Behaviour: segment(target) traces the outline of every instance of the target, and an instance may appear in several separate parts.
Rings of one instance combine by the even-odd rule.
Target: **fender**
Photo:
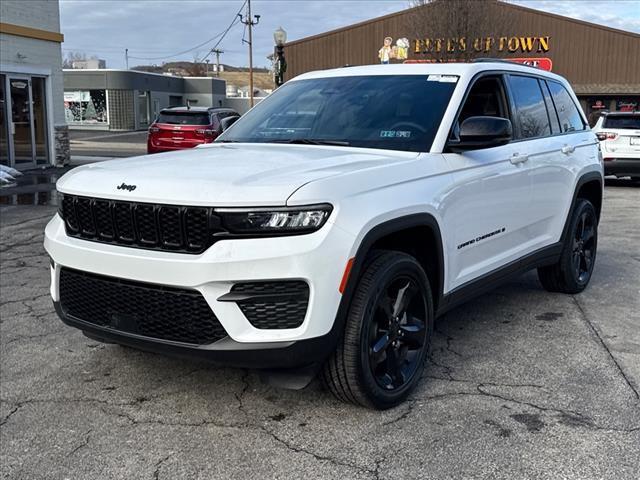
[[[575,187],[572,200],[562,232],[560,240],[563,244],[568,234],[570,219],[578,197],[579,190],[587,183],[596,180],[600,185],[600,196],[602,204],[604,181],[601,172],[591,171],[582,175],[578,180]],[[597,211],[598,221],[600,220],[601,208]]]
[[[444,258],[442,238],[439,225],[435,217],[427,213],[419,213],[396,218],[377,225],[370,229],[361,241],[356,253],[347,284],[340,303],[330,334],[337,343],[343,330],[351,300],[359,279],[366,264],[366,256],[375,242],[393,233],[416,227],[429,227],[435,236],[437,265],[439,280],[436,290],[438,295],[434,295],[435,309],[438,310],[443,298],[444,272]]]

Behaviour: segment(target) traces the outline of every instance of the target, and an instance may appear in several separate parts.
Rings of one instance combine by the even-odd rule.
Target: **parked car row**
[[[228,108],[204,107],[174,107],[163,109],[148,130],[147,153],[157,153],[192,148],[202,144],[211,143],[240,116],[236,111]]]
[[[605,175],[614,175],[618,177],[624,177],[629,176],[633,179],[640,179],[640,112],[608,112],[601,115],[593,129],[600,143],[604,162],[604,169]]]

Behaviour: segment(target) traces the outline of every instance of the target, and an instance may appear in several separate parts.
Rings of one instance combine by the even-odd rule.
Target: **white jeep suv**
[[[608,112],[601,115],[593,130],[600,142],[603,158],[605,175],[614,175],[618,177],[629,176],[633,179],[640,179],[640,112]]]
[[[59,180],[57,187],[62,196],[59,212],[46,227],[45,246],[51,258],[51,294],[60,318],[93,339],[161,352],[203,357],[231,365],[262,368],[272,372],[296,372],[298,381],[318,372],[338,399],[376,408],[388,408],[401,402],[418,382],[432,338],[434,318],[516,274],[535,268],[545,289],[575,294],[587,287],[594,265],[604,175],[597,142],[566,79],[534,68],[501,62],[479,62],[470,64],[378,65],[307,73],[289,81],[225,131],[216,142],[186,151],[110,161],[76,168]]]

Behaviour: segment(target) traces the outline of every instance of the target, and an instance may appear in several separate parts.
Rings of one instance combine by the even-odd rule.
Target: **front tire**
[[[420,379],[430,346],[434,323],[433,302],[429,281],[425,272],[415,258],[400,252],[378,251],[371,257],[356,287],[347,317],[344,334],[336,350],[326,362],[323,372],[323,380],[332,393],[340,400],[376,409],[386,409],[396,406],[408,396]]]
[[[598,218],[593,204],[585,199],[579,198],[572,214],[568,233],[565,238],[560,260],[554,265],[538,268],[538,276],[542,285],[547,291],[574,294],[582,292],[587,286],[591,278],[596,259]]]

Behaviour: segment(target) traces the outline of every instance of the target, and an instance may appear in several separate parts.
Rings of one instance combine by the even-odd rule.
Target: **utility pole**
[[[128,52],[128,48],[125,48],[125,58],[126,68],[128,71],[129,67],[129,61]]]
[[[248,43],[249,47],[249,79],[250,101],[250,107],[253,107],[254,103],[253,86],[253,73],[252,50],[252,27],[258,24],[260,19],[260,15],[255,15],[252,19],[251,12],[251,0],[247,0],[247,13],[245,18],[242,14],[238,14],[242,23],[248,27],[249,39]]]
[[[224,51],[217,48],[215,49],[213,49],[212,52],[213,53],[216,55],[216,76],[218,76],[219,78],[220,68],[220,54],[224,53]]]

